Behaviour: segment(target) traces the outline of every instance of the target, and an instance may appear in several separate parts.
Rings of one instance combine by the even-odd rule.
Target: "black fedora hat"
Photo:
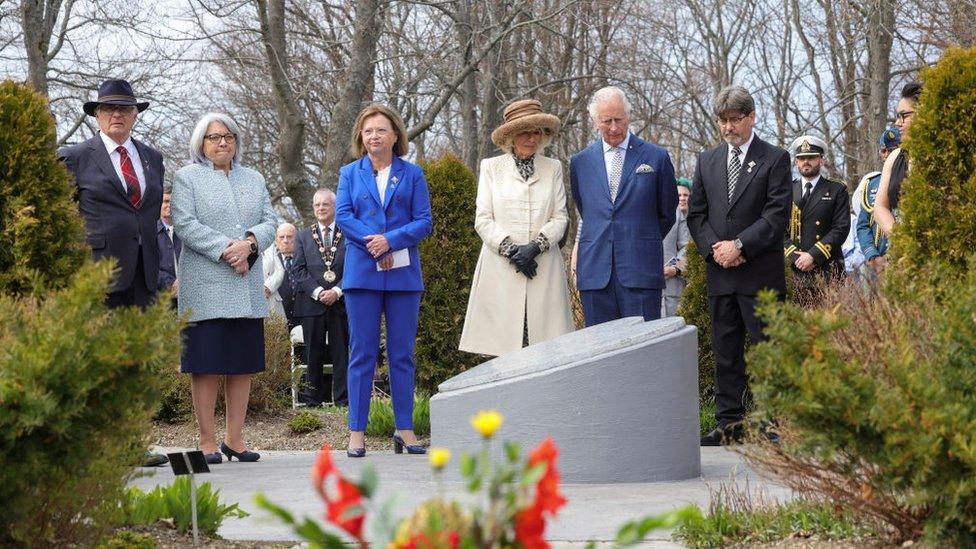
[[[137,102],[130,84],[126,80],[118,79],[111,79],[103,82],[99,88],[97,100],[86,102],[83,107],[84,112],[88,115],[95,116],[96,107],[101,104],[112,105],[137,106],[138,112],[144,111],[149,106],[149,102]]]

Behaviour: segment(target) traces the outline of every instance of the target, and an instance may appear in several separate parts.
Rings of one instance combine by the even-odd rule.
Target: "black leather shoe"
[[[744,437],[744,430],[741,424],[720,428],[716,428],[707,434],[701,437],[700,442],[700,446],[704,447],[711,446],[717,446],[741,443]]]
[[[144,457],[142,467],[154,467],[161,466],[166,464],[170,461],[167,456],[150,452],[147,452]]]
[[[347,456],[351,458],[361,458],[365,457],[366,453],[365,447],[361,447],[363,448],[347,449]]]
[[[223,455],[219,451],[209,454],[205,454],[206,463],[211,464],[218,464],[222,463],[223,459]]]
[[[424,447],[419,445],[408,445],[398,433],[393,433],[394,450],[396,454],[402,454],[405,447],[408,454],[426,454],[428,450]]]
[[[220,448],[223,453],[227,456],[228,462],[232,461],[232,458],[236,458],[241,462],[257,462],[260,458],[260,454],[252,451],[246,450],[242,452],[238,452],[226,445],[226,443],[222,442]]]

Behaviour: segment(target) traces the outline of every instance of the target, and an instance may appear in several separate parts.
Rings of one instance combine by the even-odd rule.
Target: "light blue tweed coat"
[[[244,239],[248,232],[256,237],[260,253],[273,243],[278,219],[272,207],[263,176],[254,170],[234,164],[228,177],[209,163],[187,165],[176,172],[171,199],[171,211],[175,232],[184,243],[179,262],[179,285],[178,304],[180,313],[190,312],[189,321],[198,321],[217,318],[262,318],[268,316],[268,308],[263,289],[264,276],[260,257],[245,276],[239,275],[226,263],[221,260],[221,255],[231,240]]]

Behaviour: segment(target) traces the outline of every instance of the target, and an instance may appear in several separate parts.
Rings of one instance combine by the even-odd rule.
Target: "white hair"
[[[336,197],[335,192],[330,189],[326,188],[320,188],[314,192],[313,197],[314,202],[315,198],[321,195],[330,196],[334,200]]]
[[[192,162],[198,164],[205,164],[208,160],[203,151],[203,142],[209,126],[213,122],[219,122],[223,124],[229,132],[235,135],[235,152],[232,160],[234,164],[239,164],[241,159],[241,152],[243,148],[242,136],[238,124],[229,116],[222,113],[211,112],[204,115],[196,125],[191,135],[189,146],[190,157]]]
[[[631,104],[622,90],[615,86],[607,86],[596,91],[592,97],[588,107],[589,114],[592,120],[596,120],[598,107],[605,101],[615,98],[619,99],[623,104],[625,113],[629,118],[631,115]]]
[[[289,229],[294,232],[297,232],[297,228],[292,224],[287,222],[283,222],[277,227],[276,234],[280,234],[283,230]]]

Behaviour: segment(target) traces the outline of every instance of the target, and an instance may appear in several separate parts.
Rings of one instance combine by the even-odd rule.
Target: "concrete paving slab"
[[[622,522],[665,511],[691,503],[707,508],[710,486],[716,487],[734,476],[740,486],[748,482],[752,491],[763,489],[773,498],[782,500],[791,498],[789,490],[761,479],[747,467],[739,455],[723,448],[701,448],[702,474],[700,478],[681,481],[619,484],[563,484],[562,490],[569,502],[547,529],[547,539],[568,549],[588,540],[611,541]],[[264,451],[258,463],[225,462],[211,467],[212,473],[198,476],[198,482],[209,482],[220,491],[222,501],[237,503],[251,515],[244,519],[227,519],[218,532],[226,539],[279,541],[296,540],[294,533],[254,505],[254,495],[261,491],[270,500],[288,509],[296,515],[313,517],[323,522],[324,507],[311,487],[309,477],[315,456],[315,452]],[[350,459],[341,451],[334,454],[339,469],[349,478],[358,479],[364,466],[371,464],[379,473],[380,485],[376,500],[382,502],[395,495],[399,498],[398,515],[405,517],[415,506],[437,494],[437,486],[425,456],[397,455],[390,453],[369,454],[365,459]],[[174,476],[169,468],[141,469],[146,474],[131,483],[146,491],[156,485],[172,483]],[[669,532],[655,532],[645,546],[657,548],[681,547],[671,542]],[[460,482],[443,482],[444,495],[465,499],[467,495]],[[174,448],[156,448],[162,452],[182,450]],[[457,467],[454,459],[449,466]]]

